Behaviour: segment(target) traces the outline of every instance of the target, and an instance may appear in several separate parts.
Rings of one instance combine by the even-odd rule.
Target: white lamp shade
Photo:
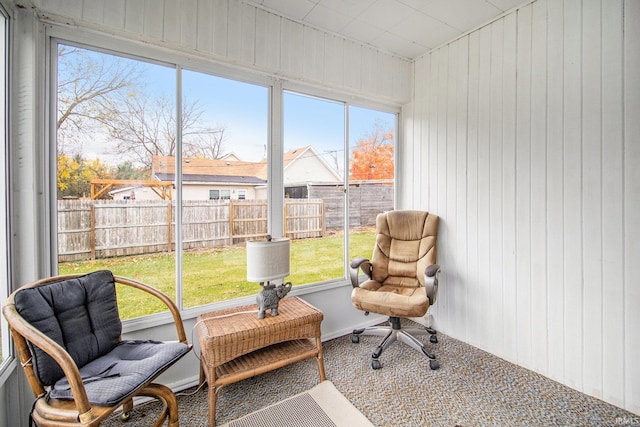
[[[278,279],[282,279],[290,274],[290,238],[274,238],[269,241],[246,241],[247,257],[247,280],[251,282],[263,282]]]

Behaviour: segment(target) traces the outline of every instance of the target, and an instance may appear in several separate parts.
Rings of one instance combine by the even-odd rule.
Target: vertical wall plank
[[[274,14],[257,9],[256,16],[256,35],[255,62],[258,67],[266,69],[277,69],[280,63],[280,38],[281,34],[280,29],[281,18]]]
[[[564,195],[563,162],[563,49],[563,7],[562,2],[550,1],[548,5],[547,74],[547,156],[546,160],[547,226],[547,275],[545,279],[547,284],[548,351],[549,355],[548,373],[550,377],[560,382],[564,380],[565,353],[564,348],[565,336],[564,313],[565,303],[563,279],[564,275],[563,202]]]
[[[532,7],[528,6],[517,12],[517,80],[517,100],[516,109],[517,113],[516,140],[516,222],[517,229],[516,242],[517,324],[517,360],[526,367],[532,367],[531,323],[532,319],[530,302],[531,294],[531,250],[530,241],[531,237],[530,198],[531,177],[530,166],[531,140],[531,31]]]
[[[504,354],[505,339],[503,328],[503,281],[502,273],[503,265],[502,202],[503,198],[502,165],[503,141],[503,90],[504,20],[499,20],[490,25],[491,33],[490,58],[490,91],[489,98],[490,102],[489,123],[489,180],[488,184],[489,208],[489,235],[488,246],[490,263],[489,268],[489,289],[490,295],[489,304],[490,322],[488,326],[492,332],[492,351]]]
[[[344,62],[343,77],[345,85],[349,87],[360,88],[362,87],[362,81],[361,77],[362,73],[362,69],[364,66],[363,52],[360,45],[354,42],[346,40],[344,44]]]
[[[321,82],[324,76],[325,49],[324,42],[324,34],[315,28],[305,27],[303,33],[304,41],[304,54],[303,59],[304,75],[311,80]]]
[[[625,192],[624,196],[625,208],[624,217],[625,245],[624,249],[625,263],[625,296],[624,300],[625,326],[625,406],[635,413],[640,415],[640,364],[636,361],[640,360],[640,309],[640,288],[639,283],[640,271],[640,223],[637,216],[640,211],[640,146],[640,97],[640,28],[640,2],[632,0],[625,0],[624,6],[624,150]]]
[[[196,47],[199,51],[211,53],[213,52],[213,19],[212,21],[213,6],[212,2],[208,0],[197,0],[197,11],[196,18],[197,32]]]
[[[612,220],[616,218],[623,218],[624,209],[623,130],[623,91],[622,87],[623,61],[622,5],[622,0],[608,1],[602,9],[602,134],[603,141],[602,158],[602,217],[603,221],[602,238],[602,271],[603,283],[602,306],[603,352],[602,356],[603,374],[602,395],[604,399],[618,406],[623,406],[624,384],[624,311],[620,309],[624,304],[624,259],[616,254],[624,245],[624,227],[622,221]]]
[[[480,59],[479,32],[475,31],[469,37],[468,114],[467,149],[467,232],[468,240],[466,245],[468,264],[468,281],[465,287],[467,291],[467,300],[470,302],[466,316],[469,321],[468,328],[468,342],[480,348],[480,331],[483,327],[478,322],[482,308],[477,302],[482,292],[479,285],[479,277],[480,271],[484,271],[479,264],[478,198],[478,159],[479,95],[479,65]]]
[[[104,2],[97,0],[84,0],[82,7],[82,16],[85,20],[96,23],[102,23],[104,19]]]
[[[491,253],[490,246],[491,242],[490,223],[490,179],[491,109],[491,55],[482,53],[491,51],[491,26],[487,26],[479,30],[479,47],[481,54],[479,60],[479,87],[478,110],[478,145],[477,150],[478,166],[477,173],[478,197],[478,260],[479,267],[478,284],[480,290],[476,303],[483,307],[477,320],[485,325],[479,332],[479,341],[483,344],[483,348],[489,351],[493,351],[495,347],[495,332],[488,326],[492,325],[491,320],[491,286],[490,277]]]
[[[457,63],[457,71],[456,75],[457,89],[455,102],[456,148],[456,156],[453,160],[455,166],[456,186],[453,190],[456,204],[455,210],[452,214],[456,221],[455,239],[456,243],[456,275],[458,277],[452,297],[453,301],[449,308],[455,312],[456,323],[463,339],[467,339],[468,335],[467,318],[469,308],[472,303],[467,298],[468,293],[465,284],[469,283],[468,272],[467,250],[466,246],[467,236],[467,163],[467,125],[468,119],[467,112],[469,60],[469,38],[465,37],[459,40],[459,45],[456,59]]]
[[[164,18],[165,10],[154,0],[144,0],[144,10],[142,15],[144,18],[144,23],[143,27],[145,36],[160,40],[164,40]]]
[[[325,53],[327,60],[324,61],[324,81],[328,82],[331,85],[340,87],[345,84],[344,75],[344,63],[342,60],[345,56],[344,40],[334,35],[325,34]]]
[[[213,6],[211,24],[213,28],[213,53],[222,56],[226,56],[228,48],[228,10],[229,0],[213,0],[214,8]]]
[[[170,43],[176,44],[180,44],[181,26],[181,20],[177,19],[180,15],[181,4],[180,0],[164,0],[164,10],[162,14],[163,21],[162,32],[162,39]]]
[[[547,80],[546,37],[547,29],[546,16],[547,0],[541,0],[534,3],[532,12],[531,79],[531,228],[531,311],[532,315],[531,330],[532,351],[535,356],[532,360],[532,368],[539,372],[545,372],[547,368],[547,302],[546,261],[546,144],[546,99],[547,93],[546,88]]]
[[[115,28],[120,29],[124,29],[125,25],[125,0],[112,0],[112,1],[104,3],[103,22],[107,27]]]
[[[517,22],[515,13],[504,18],[503,43],[504,55],[502,81],[503,91],[502,152],[501,166],[502,172],[502,235],[503,281],[502,302],[503,319],[502,327],[504,339],[504,357],[512,361],[517,361],[517,341],[511,338],[517,335],[517,312],[516,261],[516,218],[515,214],[516,186],[516,107],[517,103],[516,80],[517,48],[516,44],[517,30]]]
[[[179,18],[180,18],[180,41],[181,45],[194,49],[197,47],[198,25],[199,24],[198,17],[198,0],[182,0],[181,3]]]
[[[144,25],[145,19],[144,8],[145,4],[143,0],[139,0],[137,1],[127,1],[125,9],[125,20],[124,25],[125,31],[130,32],[136,34],[144,34]]]
[[[601,161],[602,155],[601,141],[602,137],[601,117],[602,113],[601,96],[601,0],[588,0],[583,2],[582,83],[583,109],[582,113],[583,135],[582,157],[583,227],[584,302],[583,311],[583,338],[585,346],[584,353],[583,380],[584,390],[594,396],[602,398],[602,350],[603,346],[602,311],[602,169]]]
[[[565,380],[568,385],[577,389],[582,389],[583,357],[583,302],[582,227],[581,170],[582,156],[581,83],[582,79],[581,66],[581,53],[582,17],[581,2],[577,0],[567,0],[564,4],[564,107],[563,115],[564,119],[564,229],[565,255],[564,276],[565,294],[565,329],[572,332],[565,335]]]

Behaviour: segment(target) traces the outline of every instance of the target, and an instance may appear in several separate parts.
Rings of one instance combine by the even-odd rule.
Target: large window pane
[[[265,237],[267,233],[267,160],[265,156],[268,139],[268,88],[190,71],[184,71],[182,80],[183,84],[182,211],[182,237],[184,249],[182,267],[183,303],[186,308],[256,294],[260,291],[259,284],[246,281],[246,262],[245,241]]]
[[[370,258],[375,241],[375,221],[377,214],[394,209],[394,146],[396,131],[396,115],[369,109],[351,106],[349,110],[349,133],[350,137],[349,150],[349,250],[349,258],[363,257]]]
[[[342,103],[286,92],[284,96],[284,149],[285,235],[292,239],[291,254],[291,275],[289,280],[295,285],[325,281],[345,277],[344,266],[344,211],[344,199],[345,107]]]
[[[154,163],[157,156],[175,156],[176,138],[175,68],[135,60],[59,43],[57,50],[57,114],[56,119],[57,191],[58,273],[81,273],[107,268],[115,274],[133,278],[158,288],[173,298],[176,288],[174,247],[172,183],[157,176]],[[162,309],[160,304],[137,293],[128,293],[123,290],[117,294],[125,302],[121,314],[125,318],[150,314]]]

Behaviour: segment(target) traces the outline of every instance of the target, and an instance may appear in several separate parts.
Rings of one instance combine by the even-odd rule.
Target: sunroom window
[[[53,207],[57,224],[57,273],[82,273],[103,269],[147,283],[174,297],[181,308],[190,308],[255,295],[260,287],[246,280],[246,240],[265,239],[275,221],[282,221],[280,229],[292,240],[290,277],[284,278],[297,286],[347,279],[346,263],[351,253],[371,252],[375,214],[393,208],[393,149],[395,138],[396,114],[353,106],[345,102],[289,91],[273,96],[276,87],[218,76],[207,72],[183,69],[179,63],[160,62],[67,42],[59,42],[55,45],[55,72],[52,80],[57,90],[51,105],[56,105],[56,200]],[[160,309],[137,295],[118,293],[129,301],[122,317],[131,318],[155,313]],[[284,206],[271,206],[270,172],[283,178]],[[283,140],[274,145],[271,129],[282,126]],[[273,113],[274,100],[281,100],[282,124]],[[363,162],[367,162],[368,175],[358,175]],[[272,170],[275,164],[283,164],[282,170]]]

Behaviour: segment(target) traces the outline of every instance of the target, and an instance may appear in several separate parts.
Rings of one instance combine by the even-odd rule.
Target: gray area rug
[[[380,337],[362,336],[359,344],[352,344],[349,335],[324,342],[323,349],[327,377],[344,396],[376,426],[449,426],[640,426],[640,416],[580,393],[556,382],[439,333],[439,344],[426,344],[436,353],[441,367],[435,371],[429,370],[427,358],[403,344],[396,342],[380,356],[384,367],[378,371],[371,368],[371,353],[380,341]],[[312,388],[319,383],[316,360],[310,359],[225,387],[219,393],[217,411],[217,424],[225,423]],[[180,426],[206,426],[207,414],[206,390],[200,390],[189,396],[196,388],[183,392],[179,398]],[[156,404],[151,403],[134,410],[127,427],[139,427],[151,425]],[[103,426],[122,426],[118,419],[103,422]]]

